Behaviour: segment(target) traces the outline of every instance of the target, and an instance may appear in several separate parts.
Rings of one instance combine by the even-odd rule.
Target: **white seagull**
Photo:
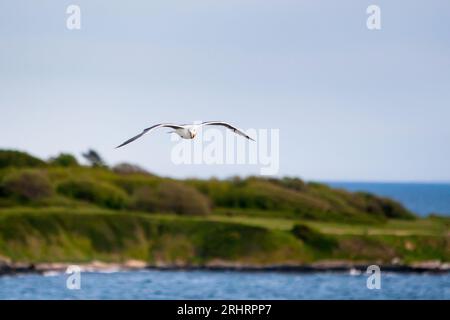
[[[186,139],[193,139],[197,134],[197,129],[203,126],[214,125],[223,126],[244,137],[250,140],[256,141],[243,132],[235,127],[225,122],[219,121],[208,121],[198,124],[184,125],[180,125],[168,123],[163,123],[155,125],[145,129],[139,134],[131,138],[115,148],[119,148],[124,146],[130,143],[139,138],[145,134],[155,129],[165,127],[170,128],[175,130],[168,133],[174,133],[178,134],[181,138]]]

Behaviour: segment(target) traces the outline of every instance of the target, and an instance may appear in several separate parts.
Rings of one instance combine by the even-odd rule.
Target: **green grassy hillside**
[[[119,261],[132,258],[150,262],[181,263],[197,264],[216,259],[264,263],[268,262],[307,259],[307,254],[302,243],[286,232],[269,230],[264,228],[233,223],[179,218],[175,216],[154,216],[140,213],[121,213],[103,210],[37,209],[0,210],[0,254],[19,261],[89,261],[95,259],[107,261]]]
[[[425,233],[418,227],[417,222],[411,222],[409,226],[395,226],[396,222],[391,226],[379,226],[370,233],[361,232],[361,226],[352,226],[329,223],[318,224],[305,221],[290,221],[292,227],[287,229],[249,218],[243,221],[228,220],[222,216],[211,216],[207,218],[166,214],[149,215],[145,213],[121,212],[100,209],[22,208],[0,209],[0,255],[8,257],[16,261],[41,262],[87,261],[96,260],[120,262],[129,259],[139,259],[155,264],[161,263],[178,264],[203,264],[217,260],[224,261],[257,264],[290,263],[305,263],[325,259],[345,259],[361,261],[375,261],[389,262],[396,257],[406,262],[434,259],[450,261],[450,240],[444,233],[447,226],[440,220],[431,221]]]
[[[395,258],[406,262],[435,259],[450,261],[449,218],[418,218],[395,201],[364,193],[354,193],[333,189],[319,183],[306,183],[297,178],[267,179],[257,178],[218,180],[176,180],[158,177],[136,166],[124,164],[109,169],[94,154],[93,166],[81,166],[73,156],[64,154],[45,161],[17,151],[0,151],[0,255],[17,261],[40,262],[89,261],[93,260],[114,261],[137,259],[151,263],[200,264],[224,261],[258,264],[289,263],[303,263],[326,259],[372,260],[388,262]]]
[[[53,159],[47,163],[27,155],[15,152],[0,151],[0,207],[8,207],[16,205],[37,206],[62,206],[66,207],[93,206],[116,210],[134,210],[150,212],[170,212],[179,214],[200,215],[210,214],[214,210],[221,210],[230,215],[250,215],[255,216],[297,218],[313,220],[373,223],[383,222],[390,218],[407,219],[415,219],[414,215],[397,202],[365,193],[352,193],[342,190],[333,189],[323,184],[307,183],[295,178],[267,179],[252,177],[245,179],[236,178],[225,180],[197,180],[179,181],[155,176],[139,170],[124,170],[124,165],[111,169],[102,166],[92,167],[80,166],[74,161],[67,161],[67,155]],[[15,165],[15,156],[20,166]]]

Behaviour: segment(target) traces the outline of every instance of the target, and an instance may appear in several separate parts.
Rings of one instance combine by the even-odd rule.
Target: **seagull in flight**
[[[169,123],[165,123],[157,124],[145,129],[139,134],[133,137],[116,147],[116,149],[124,146],[136,140],[141,137],[145,134],[155,129],[166,127],[174,130],[168,133],[174,133],[178,134],[181,138],[186,139],[194,139],[197,134],[197,131],[200,127],[214,125],[219,126],[223,126],[231,130],[235,133],[244,137],[250,140],[256,141],[250,137],[246,134],[240,130],[228,123],[220,121],[208,121],[198,124],[184,125],[180,125]]]

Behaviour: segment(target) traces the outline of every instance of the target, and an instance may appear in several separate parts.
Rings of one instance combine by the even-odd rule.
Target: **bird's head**
[[[191,128],[190,130],[189,128],[189,132],[192,139],[197,135],[197,130],[195,128]]]

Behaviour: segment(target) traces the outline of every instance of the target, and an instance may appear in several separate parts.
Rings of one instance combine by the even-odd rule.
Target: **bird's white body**
[[[192,139],[196,137],[197,131],[195,127],[195,126],[190,125],[182,128],[177,129],[173,131],[171,131],[179,135],[181,138],[186,139]]]

